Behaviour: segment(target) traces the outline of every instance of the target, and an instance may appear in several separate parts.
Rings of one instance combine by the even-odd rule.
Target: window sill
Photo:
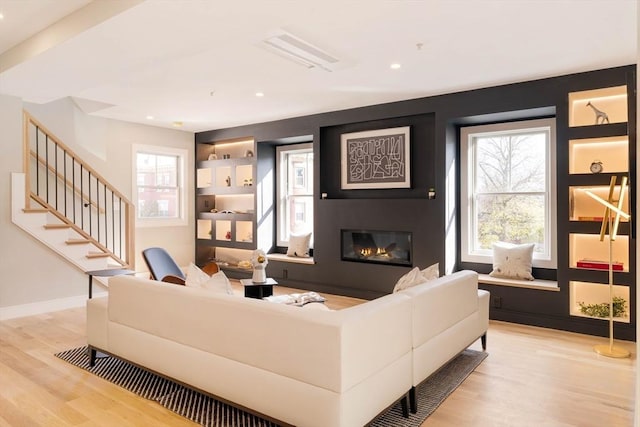
[[[143,228],[148,228],[171,227],[178,227],[187,226],[189,222],[184,219],[163,219],[160,218],[156,219],[137,219],[135,225],[136,227]]]
[[[540,290],[549,291],[560,291],[557,281],[552,281],[539,279],[535,279],[531,281],[527,280],[522,280],[498,278],[492,277],[487,274],[478,274],[478,282],[484,284],[516,287]]]
[[[304,264],[311,265],[315,264],[313,257],[306,258],[294,257],[290,257],[285,254],[275,253],[267,254],[267,258],[271,261],[276,261],[294,263]]]

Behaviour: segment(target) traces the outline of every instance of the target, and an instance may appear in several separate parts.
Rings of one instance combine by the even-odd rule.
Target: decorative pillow
[[[534,243],[517,245],[503,242],[498,242],[493,244],[493,269],[489,276],[509,279],[530,280],[534,280],[532,273],[532,260],[534,247]]]
[[[398,292],[424,282],[425,280],[422,273],[418,267],[414,267],[411,271],[402,276],[397,282],[393,290],[394,293]]]
[[[309,251],[309,247],[310,243],[311,233],[305,233],[307,234],[297,235],[291,234],[289,238],[289,246],[287,250],[287,256],[296,257],[310,257]]]
[[[431,280],[439,278],[439,263],[436,263],[422,270],[421,273],[425,280]]]
[[[211,276],[204,272],[194,264],[191,263],[187,272],[185,285],[191,287],[206,289],[218,293],[225,293],[233,296],[233,290],[229,281],[224,272],[219,271]]]
[[[213,274],[208,280],[202,283],[201,287],[204,289],[210,290],[217,293],[225,293],[229,295],[233,295],[233,290],[229,281],[223,271],[219,271]]]
[[[417,266],[408,273],[401,277],[396,284],[393,291],[394,293],[434,279],[437,279],[439,276],[439,263],[436,263],[422,270],[420,270]]]

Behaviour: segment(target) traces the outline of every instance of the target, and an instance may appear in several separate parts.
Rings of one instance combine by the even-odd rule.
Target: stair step
[[[103,258],[107,258],[111,256],[109,253],[99,252],[89,252],[86,256],[86,258],[90,259]]]
[[[71,225],[62,223],[58,223],[60,224],[45,224],[44,227],[46,229],[66,229],[71,228]]]
[[[25,213],[48,213],[49,211],[48,209],[40,208],[25,208],[21,210]]]
[[[87,239],[68,239],[65,243],[68,245],[87,244],[88,244],[91,242]]]

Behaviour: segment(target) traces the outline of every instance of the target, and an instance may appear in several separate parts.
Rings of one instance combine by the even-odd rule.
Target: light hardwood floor
[[[570,333],[492,321],[488,333],[488,357],[422,426],[449,426],[496,426],[629,427],[633,425],[635,371],[636,367],[635,343],[616,342],[633,353],[631,359],[611,359],[599,356],[592,349],[593,344],[606,343],[606,339]],[[9,320],[0,322],[0,426],[190,426],[194,424],[152,402],[139,397],[54,357],[54,353],[85,344],[85,313],[83,307],[46,314]],[[353,298],[326,295],[329,308],[340,309],[362,302]],[[292,289],[278,287],[276,293],[292,293]],[[241,289],[236,284],[235,291],[240,295]],[[471,348],[481,350],[477,342]]]

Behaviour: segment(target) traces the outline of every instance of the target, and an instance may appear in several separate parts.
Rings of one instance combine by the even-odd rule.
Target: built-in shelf
[[[569,233],[569,268],[584,268],[578,266],[578,261],[591,261],[603,263],[608,263],[609,259],[609,240],[607,235],[601,242],[599,234],[589,234]],[[629,272],[629,240],[628,236],[617,236],[616,240],[612,242],[612,260],[617,263],[622,263],[622,272]],[[589,268],[583,267],[586,269],[596,269],[594,268]]]
[[[233,237],[236,242],[250,243],[253,242],[253,221],[249,221],[245,220],[246,221],[237,220],[235,224],[235,232]]]
[[[586,314],[581,311],[580,302],[584,305],[609,304],[609,284],[574,281],[569,281],[570,299],[570,315],[573,316],[604,320],[608,320],[608,317],[597,317]],[[612,285],[614,297],[622,297],[627,303],[627,312],[625,317],[614,317],[615,322],[630,323],[630,290],[628,286],[618,285]]]
[[[613,296],[624,298],[627,303],[627,315],[613,319],[619,323],[631,323],[630,316],[631,307],[635,305],[633,287],[635,287],[635,256],[634,239],[630,239],[632,222],[621,217],[617,227],[615,240],[608,240],[611,232],[607,224],[602,242],[600,236],[603,220],[607,220],[605,206],[592,198],[588,192],[604,200],[612,199],[612,204],[617,206],[622,196],[621,210],[629,213],[632,208],[631,197],[633,189],[626,187],[624,194],[620,196],[620,176],[630,177],[630,164],[635,152],[635,140],[629,132],[629,122],[636,119],[629,117],[628,96],[632,96],[632,86],[626,84],[615,86],[576,91],[568,94],[568,122],[565,131],[567,136],[565,152],[568,156],[568,174],[558,178],[558,182],[566,182],[568,216],[561,228],[568,231],[568,255],[565,262],[558,266],[558,270],[565,269],[562,275],[568,279],[569,291],[569,314],[573,319],[584,318],[586,323],[609,318],[594,314],[607,309],[610,301],[609,270],[611,260],[613,271]],[[616,178],[617,185],[611,197],[609,196],[611,178]]]
[[[202,212],[197,215],[201,219],[208,219],[212,220],[221,219],[229,219],[237,221],[242,220],[248,221],[252,221],[254,217],[254,213],[218,213],[206,212]]]
[[[197,239],[210,240],[211,238],[212,227],[212,223],[210,220],[206,220],[198,219],[196,225]]]
[[[232,241],[232,236],[231,227],[232,221],[230,220],[214,220],[215,228],[215,240],[220,241]]]
[[[569,93],[569,127],[585,126],[589,126],[607,123],[622,123],[628,121],[627,93],[627,85],[617,86]],[[598,111],[602,112],[605,116],[598,113]]]
[[[589,192],[605,200],[608,200],[609,186],[571,186],[569,189],[569,217],[570,221],[593,221],[600,222],[604,219],[605,207],[587,194]],[[623,211],[628,212],[629,208],[628,186],[625,189],[622,207]],[[620,195],[620,186],[616,186],[614,195]],[[628,220],[620,216],[620,221],[624,222],[628,222]],[[617,205],[617,202],[613,203]]]
[[[243,138],[236,140],[196,144],[196,218],[197,222],[196,261],[202,264],[217,258],[218,248],[235,249],[246,252],[242,259],[247,259],[251,256],[249,251],[255,249],[256,221],[256,188],[254,184],[256,177],[255,141],[251,138]]]
[[[600,162],[602,166],[602,171],[606,173],[626,173],[629,169],[629,157],[628,136],[615,136],[611,137],[578,139],[573,139],[569,141],[569,174],[588,174],[592,173],[591,168],[592,163],[596,162]]]

